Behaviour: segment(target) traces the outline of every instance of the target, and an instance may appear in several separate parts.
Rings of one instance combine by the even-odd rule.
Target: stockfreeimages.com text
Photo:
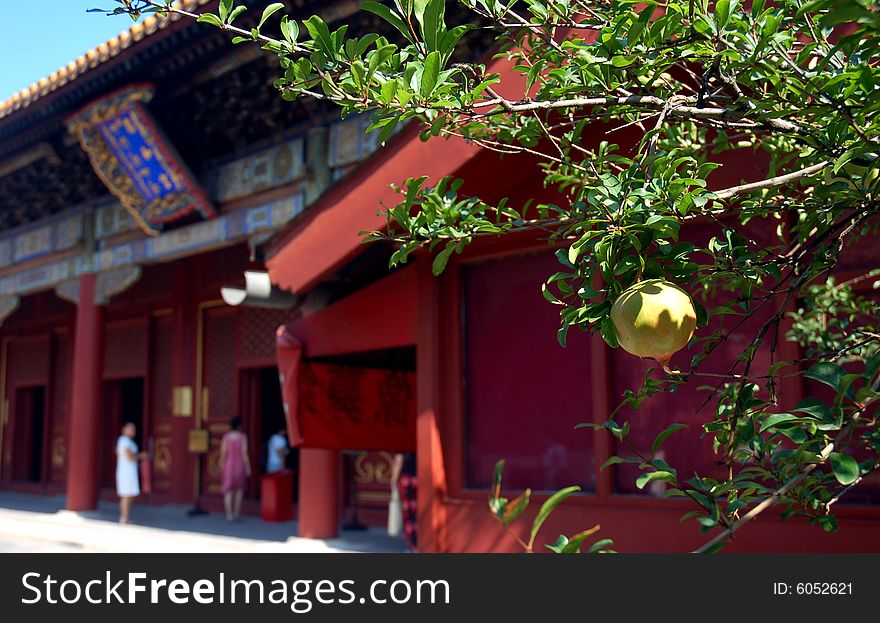
[[[258,580],[232,579],[220,572],[216,579],[200,579],[191,582],[183,579],[149,578],[147,573],[131,572],[123,576],[114,576],[108,570],[103,578],[95,578],[87,581],[57,578],[35,572],[26,573],[21,577],[25,593],[22,604],[154,604],[168,602],[176,604],[287,604],[292,612],[302,614],[310,612],[315,604],[430,604],[450,604],[450,586],[446,580],[377,580],[370,582],[366,591],[360,597],[355,589],[356,580]]]

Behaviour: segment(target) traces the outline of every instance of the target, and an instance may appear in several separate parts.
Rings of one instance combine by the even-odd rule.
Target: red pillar
[[[199,324],[199,300],[200,288],[193,285],[203,283],[200,263],[200,259],[196,257],[177,264],[172,275],[172,288],[174,304],[172,319],[172,358],[170,362],[159,362],[159,365],[169,365],[173,387],[190,387],[193,395],[192,409],[197,407],[196,394],[199,390],[196,377]],[[198,415],[194,412],[190,417],[171,417],[171,448],[172,460],[171,497],[173,502],[181,504],[195,504],[195,478],[197,466],[196,456],[188,452],[187,439],[189,430],[196,427]]]
[[[438,278],[433,276],[430,263],[419,260],[416,264],[418,273],[417,380],[417,541],[418,551],[425,553],[443,553],[448,551],[445,500],[447,493],[447,476],[443,450],[444,432],[448,441],[458,438],[465,440],[464,433],[450,434],[449,429],[441,430],[439,415],[448,403],[443,399],[461,395],[461,389],[454,379],[459,371],[458,367],[451,375],[448,366],[461,358],[455,347],[457,334],[450,324],[455,317],[455,302],[454,285],[448,273]],[[458,452],[464,452],[464,446],[460,444]]]
[[[67,509],[75,511],[94,510],[97,506],[99,482],[98,468],[100,420],[100,387],[103,361],[104,307],[95,303],[97,275],[92,273],[81,276],[74,342],[74,355],[72,379],[71,408],[68,449],[67,500]]]
[[[340,453],[334,450],[303,448],[300,452],[300,470],[298,510],[299,516],[299,537],[322,539],[338,537],[340,516],[339,512],[340,494]]]

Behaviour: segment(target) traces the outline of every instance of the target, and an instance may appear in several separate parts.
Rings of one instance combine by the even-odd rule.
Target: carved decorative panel
[[[127,374],[138,376],[145,373],[147,361],[147,322],[143,321],[135,324],[127,322],[108,326],[106,330],[105,339],[104,372],[108,375],[119,376]]]

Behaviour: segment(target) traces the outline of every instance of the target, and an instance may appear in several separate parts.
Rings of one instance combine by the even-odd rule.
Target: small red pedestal
[[[293,472],[286,469],[262,476],[261,481],[261,518],[265,521],[279,522],[284,521],[289,521],[293,519]]]

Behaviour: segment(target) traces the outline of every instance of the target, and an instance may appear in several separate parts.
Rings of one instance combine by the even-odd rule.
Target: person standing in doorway
[[[266,467],[266,473],[271,474],[283,470],[286,466],[286,461],[289,450],[289,446],[286,434],[286,427],[282,427],[271,436],[268,443]]]
[[[223,470],[222,488],[224,495],[224,503],[227,520],[231,522],[239,519],[243,495],[247,484],[247,478],[252,474],[248,455],[247,438],[241,431],[242,421],[241,417],[234,417],[230,424],[231,430],[224,434],[221,444],[220,455],[220,460]]]
[[[121,434],[117,442],[116,453],[117,457],[116,478],[117,493],[120,500],[120,523],[127,525],[130,521],[130,511],[133,500],[140,494],[138,460],[146,458],[146,453],[138,451],[138,446],[134,440],[137,431],[135,423],[128,422],[122,427]]]

